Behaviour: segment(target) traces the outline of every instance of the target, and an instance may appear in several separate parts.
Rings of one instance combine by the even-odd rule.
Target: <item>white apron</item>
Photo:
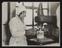
[[[10,31],[12,35],[12,37],[10,39],[9,45],[12,46],[26,46],[27,44],[26,38],[25,35],[25,26],[23,22],[22,24],[22,22],[19,18],[18,16],[14,17],[9,23]]]

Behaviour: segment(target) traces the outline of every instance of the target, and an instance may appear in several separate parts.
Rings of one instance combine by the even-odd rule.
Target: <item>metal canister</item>
[[[44,31],[42,31],[41,28],[38,32],[37,30],[37,39],[44,39]]]

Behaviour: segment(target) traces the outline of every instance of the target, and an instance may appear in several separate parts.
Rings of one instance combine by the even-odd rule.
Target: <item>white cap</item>
[[[17,8],[16,6],[16,14],[19,15],[21,13],[19,12],[26,11],[26,9],[23,5],[19,4]]]

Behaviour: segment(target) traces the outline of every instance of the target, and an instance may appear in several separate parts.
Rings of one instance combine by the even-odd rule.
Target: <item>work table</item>
[[[46,37],[43,39],[38,39],[36,38],[28,39],[28,41],[34,43],[34,45],[36,45],[35,43],[37,43],[37,45],[43,45],[54,43],[56,43],[56,41],[50,38],[46,38]],[[32,43],[31,45],[33,45]]]

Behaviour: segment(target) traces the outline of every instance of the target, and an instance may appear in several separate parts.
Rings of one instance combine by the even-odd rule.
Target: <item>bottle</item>
[[[42,31],[41,28],[38,32],[37,30],[37,39],[44,39],[44,31]]]

